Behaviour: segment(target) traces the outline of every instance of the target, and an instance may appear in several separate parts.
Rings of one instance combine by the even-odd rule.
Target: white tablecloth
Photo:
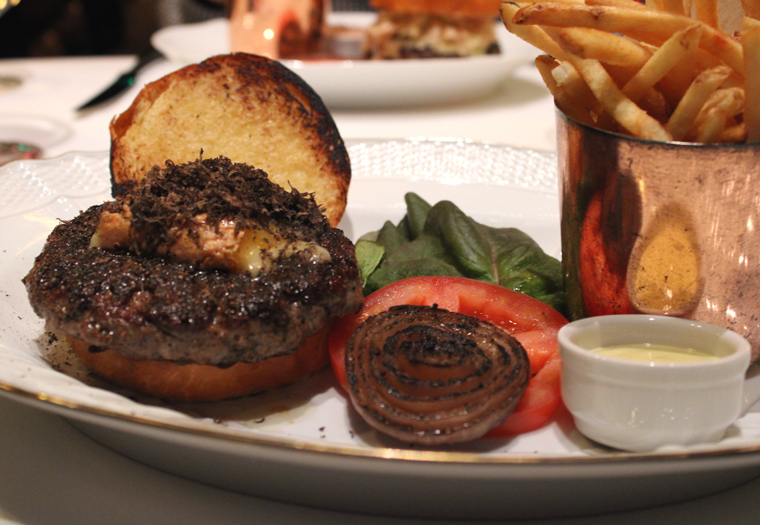
[[[504,88],[493,96],[472,102],[424,108],[350,110],[332,112],[343,138],[375,138],[452,137],[554,150],[554,105],[533,66],[519,68],[514,78],[505,82]],[[168,61],[154,62],[144,70],[135,86],[116,99],[85,113],[77,114],[74,108],[98,92],[134,62],[134,57],[107,57],[103,58],[77,58],[0,61],[0,74],[17,74],[25,79],[21,87],[0,92],[0,117],[11,115],[45,117],[69,126],[73,132],[69,138],[46,149],[46,157],[74,150],[108,150],[110,142],[108,124],[111,119],[126,109],[144,84],[177,68]]]
[[[39,524],[48,523],[99,524],[158,523],[194,525],[250,523],[289,524],[413,525],[423,521],[351,515],[290,505],[220,490],[155,470],[125,458],[82,435],[63,419],[0,397],[0,523]],[[554,107],[534,68],[527,63],[493,96],[473,102],[429,108],[336,111],[332,112],[343,138],[445,137],[499,143],[549,150],[554,150]],[[134,57],[105,57],[0,61],[0,74],[17,74],[23,78],[22,86],[0,92],[0,128],[4,118],[28,116],[46,118],[69,128],[70,133],[45,147],[45,157],[53,157],[72,150],[105,151],[109,148],[108,122],[125,109],[143,84],[176,68],[166,61],[153,63],[142,73],[136,86],[119,98],[88,113],[77,115],[72,109],[89,98],[134,62]],[[676,525],[721,524],[757,524],[760,517],[760,478],[732,490],[691,502],[609,516],[544,522],[559,525],[586,523],[594,525],[666,523]]]

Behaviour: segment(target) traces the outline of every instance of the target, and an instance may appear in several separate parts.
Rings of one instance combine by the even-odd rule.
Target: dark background
[[[0,58],[122,54],[139,54],[150,48],[150,35],[158,28],[174,24],[196,22],[216,16],[224,16],[224,6],[219,4],[224,0],[20,0],[19,4],[0,14]],[[368,0],[332,0],[334,10],[363,10],[368,8]]]

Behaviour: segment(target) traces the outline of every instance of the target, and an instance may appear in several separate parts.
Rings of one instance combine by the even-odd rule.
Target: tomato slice
[[[561,403],[560,384],[560,360],[558,351],[557,332],[567,321],[561,314],[547,305],[527,295],[496,285],[461,277],[412,277],[395,282],[369,295],[359,313],[342,317],[335,324],[329,338],[330,357],[335,377],[347,393],[349,389],[345,365],[345,350],[348,339],[356,328],[369,317],[396,305],[437,305],[441,308],[480,318],[504,329],[522,344],[530,358],[532,378],[516,409],[503,424],[490,431],[486,436],[507,436],[532,431],[548,423]]]
[[[487,432],[486,437],[505,437],[525,433],[542,427],[551,419],[561,404],[561,390],[560,381],[561,361],[558,355],[550,358],[539,372],[533,376],[523,396],[512,414],[500,425]]]

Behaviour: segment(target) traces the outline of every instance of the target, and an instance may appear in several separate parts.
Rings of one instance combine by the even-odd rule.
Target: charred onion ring
[[[518,341],[502,329],[480,319],[436,307],[403,305],[395,307],[369,318],[358,327],[349,339],[346,349],[346,366],[352,403],[369,425],[382,432],[405,442],[436,445],[468,441],[479,437],[502,422],[512,412],[527,386],[530,376],[530,363],[526,352]]]

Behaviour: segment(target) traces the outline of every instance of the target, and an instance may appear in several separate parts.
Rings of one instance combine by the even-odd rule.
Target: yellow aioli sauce
[[[592,352],[607,356],[625,359],[655,363],[682,363],[695,362],[718,359],[717,356],[691,348],[646,343],[642,344],[617,345],[593,349]]]

